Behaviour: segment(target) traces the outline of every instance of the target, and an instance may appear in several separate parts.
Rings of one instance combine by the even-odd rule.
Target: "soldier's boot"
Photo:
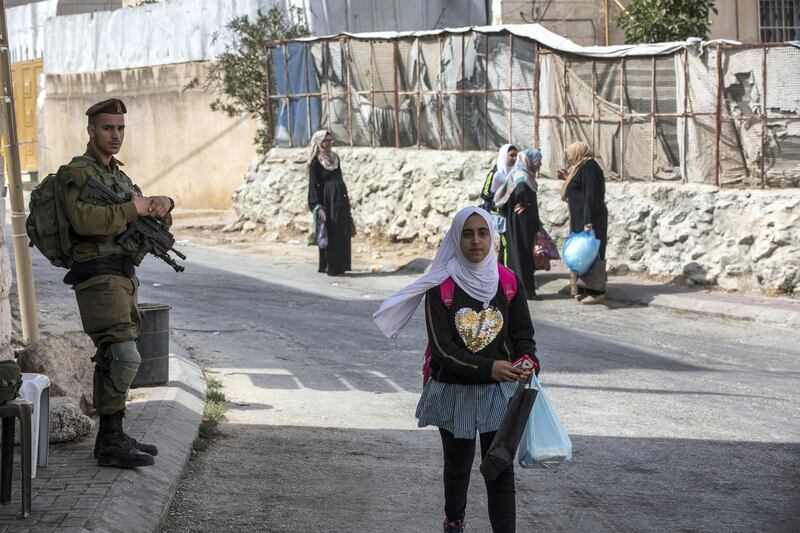
[[[133,447],[140,451],[148,454],[154,457],[158,455],[158,449],[155,445],[139,442],[135,439],[123,431],[125,435],[132,443]],[[101,432],[98,432],[94,447],[94,457],[97,459]],[[103,424],[103,417],[101,417],[100,422],[101,428]],[[123,410],[121,416],[124,417],[124,412]]]
[[[97,461],[100,466],[110,466],[122,468],[130,468],[153,465],[154,457],[135,448],[132,441],[122,430],[122,412],[111,415],[101,415],[100,420],[100,426],[97,445]]]

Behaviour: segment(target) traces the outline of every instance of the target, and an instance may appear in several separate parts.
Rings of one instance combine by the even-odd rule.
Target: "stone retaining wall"
[[[800,287],[800,189],[766,190],[719,189],[714,186],[628,182],[607,184],[606,200],[609,212],[609,240],[606,257],[611,270],[618,273],[637,272],[661,279],[684,279],[691,283],[714,285],[729,289],[791,292],[794,285]],[[446,230],[454,211],[466,205],[476,205],[484,178],[496,155],[486,152],[451,152],[358,148],[338,149],[351,198],[357,229],[363,234],[399,242],[422,242],[436,246]],[[239,226],[308,231],[312,220],[307,205],[306,149],[273,149],[267,156],[257,158],[248,171],[244,182],[233,195],[234,206],[241,218]],[[560,246],[567,235],[567,210],[559,195],[560,182],[543,178],[539,183],[540,217]]]

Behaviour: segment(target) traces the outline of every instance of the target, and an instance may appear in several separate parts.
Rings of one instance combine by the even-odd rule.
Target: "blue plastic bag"
[[[572,459],[572,444],[570,439],[557,417],[536,376],[531,376],[530,387],[539,390],[519,446],[518,455],[518,464],[524,468],[543,467],[552,468]]]
[[[596,238],[593,229],[589,232],[572,233],[568,238],[562,250],[562,259],[569,269],[579,275],[582,275],[588,271],[598,255],[601,244],[601,241]]]

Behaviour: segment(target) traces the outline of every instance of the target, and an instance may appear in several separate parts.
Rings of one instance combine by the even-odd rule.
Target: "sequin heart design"
[[[504,322],[501,312],[496,307],[489,307],[479,312],[469,308],[463,308],[458,310],[455,315],[455,323],[459,334],[469,350],[473,353],[477,353],[491,343],[496,337],[502,329]]]

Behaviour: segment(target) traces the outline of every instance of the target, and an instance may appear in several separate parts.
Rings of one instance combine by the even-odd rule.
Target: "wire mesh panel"
[[[687,106],[690,116],[687,125],[685,148],[685,165],[686,171],[685,180],[689,182],[714,184],[716,180],[717,129],[716,106],[717,98],[716,49],[708,48],[705,55],[700,57],[691,54],[687,55]]]
[[[800,49],[793,46],[767,48],[765,59],[766,66],[765,117],[765,135],[764,146],[766,167],[765,186],[770,187],[800,187],[800,75]],[[794,69],[785,66],[794,65]]]

